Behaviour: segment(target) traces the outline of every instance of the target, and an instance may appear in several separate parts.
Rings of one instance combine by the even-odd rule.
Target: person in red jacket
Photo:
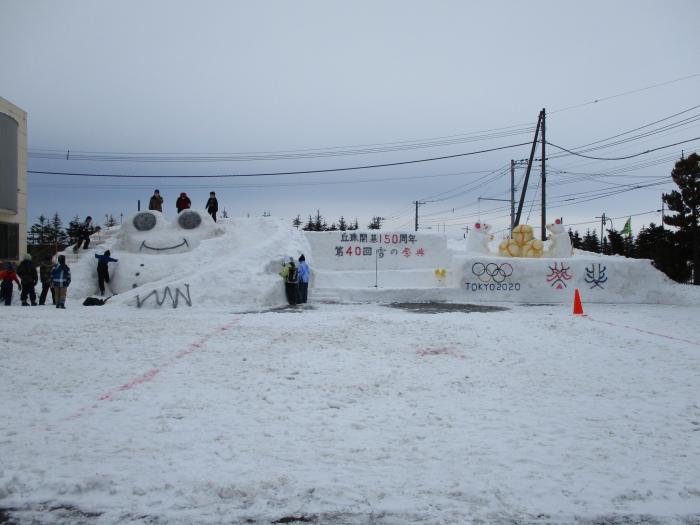
[[[13,290],[12,281],[16,282],[20,291],[21,289],[21,285],[13,266],[11,262],[4,262],[3,268],[0,272],[0,278],[1,282],[0,287],[0,299],[3,299],[6,306],[11,305]]]
[[[189,198],[185,192],[182,192],[176,202],[176,206],[178,214],[179,213],[185,209],[189,209],[191,206],[191,202]]]

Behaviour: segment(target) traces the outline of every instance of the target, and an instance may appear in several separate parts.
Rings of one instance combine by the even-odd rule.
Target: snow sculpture
[[[483,254],[490,254],[489,247],[489,242],[495,237],[490,233],[491,225],[484,223],[477,222],[470,231],[467,238],[467,251]]]
[[[541,257],[543,253],[544,243],[534,238],[532,226],[526,224],[522,224],[513,228],[511,239],[506,239],[500,243],[498,252],[500,256],[507,257],[520,257],[537,258]]]
[[[210,216],[206,213],[188,209],[180,213],[172,221],[168,222],[162,213],[152,210],[140,212],[127,220],[121,229],[116,247],[120,250],[136,253],[167,254],[181,253],[193,250],[198,246],[201,240],[216,236],[220,231]]]
[[[548,238],[550,242],[547,252],[547,257],[558,258],[570,258],[573,254],[573,250],[569,234],[565,229],[560,219],[558,219],[552,224],[547,224],[546,228],[550,233]]]

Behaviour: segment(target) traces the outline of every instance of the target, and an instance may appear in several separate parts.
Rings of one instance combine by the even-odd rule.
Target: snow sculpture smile
[[[161,212],[151,210],[139,212],[126,221],[119,234],[118,249],[134,253],[174,254],[188,252],[196,249],[201,241],[215,236],[220,233],[219,229],[208,214],[190,209],[179,213],[173,220],[168,221]]]

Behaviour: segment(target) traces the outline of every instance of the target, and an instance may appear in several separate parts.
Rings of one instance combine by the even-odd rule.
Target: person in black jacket
[[[90,236],[93,232],[93,220],[91,216],[87,216],[85,222],[81,224],[79,233],[79,237],[77,242],[73,248],[73,252],[77,253],[80,248],[81,244],[84,250],[88,249],[90,242]]]
[[[21,283],[21,302],[22,306],[30,306],[26,299],[29,297],[32,306],[37,306],[35,288],[38,281],[38,274],[37,270],[32,263],[31,255],[26,254],[23,260],[19,265],[17,269],[17,274]]]
[[[101,295],[104,296],[105,288],[105,284],[110,282],[108,267],[108,262],[118,262],[118,259],[111,258],[111,254],[110,250],[106,250],[102,255],[95,254],[95,256],[98,260],[97,270],[98,280],[98,284],[100,291]]]
[[[154,194],[150,197],[149,204],[149,210],[153,210],[157,211],[162,212],[162,207],[164,200],[160,194],[158,189],[155,189]]]
[[[207,212],[211,215],[215,223],[216,221],[216,214],[218,210],[218,201],[215,195],[215,192],[211,191],[209,195],[210,195],[206,205]]]
[[[44,305],[46,301],[49,290],[50,290],[52,298],[52,304],[56,305],[54,290],[52,286],[52,281],[51,274],[53,267],[52,258],[48,255],[41,264],[39,268],[39,274],[42,287],[39,299],[39,305]]]

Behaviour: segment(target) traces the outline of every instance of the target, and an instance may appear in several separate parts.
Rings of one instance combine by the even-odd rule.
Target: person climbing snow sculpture
[[[100,294],[104,297],[105,287],[105,283],[109,283],[110,279],[108,265],[109,262],[118,262],[118,259],[112,258],[110,250],[106,250],[102,255],[95,254],[95,258],[98,259],[97,269],[98,281],[98,285],[100,290]]]
[[[164,200],[160,194],[158,189],[154,189],[154,194],[150,197],[149,204],[149,210],[158,211],[162,213],[162,207]]]
[[[179,214],[182,211],[191,207],[191,202],[189,198],[185,192],[182,192],[178,198],[176,202],[177,213]]]
[[[81,225],[78,234],[78,239],[76,243],[73,248],[73,252],[77,253],[82,245],[83,250],[87,250],[89,246],[90,242],[90,236],[93,232],[93,220],[91,216],[87,216],[85,220]]]

